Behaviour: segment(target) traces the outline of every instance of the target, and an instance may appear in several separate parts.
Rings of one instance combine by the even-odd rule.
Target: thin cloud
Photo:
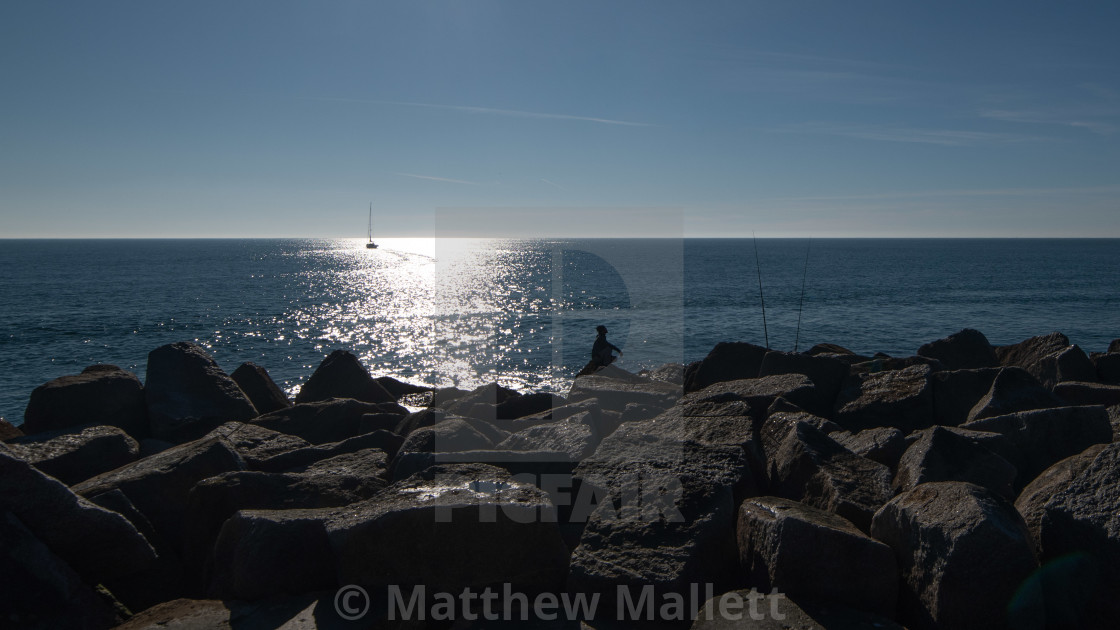
[[[1120,193],[1120,186],[1098,186],[1092,187],[1015,188],[987,189],[958,189],[927,191],[896,192],[844,195],[808,196],[767,198],[759,201],[829,201],[862,200],[917,199],[935,197],[1000,197],[1070,195],[1096,195]]]
[[[449,183],[477,186],[482,185],[481,183],[464,180],[440,177],[407,173],[396,173],[397,175],[411,178]]]
[[[769,129],[772,132],[829,135],[879,141],[930,144],[945,146],[971,146],[981,144],[1026,142],[1040,140],[1040,137],[1018,134],[940,129],[928,129],[916,128],[899,125],[875,125],[820,123],[803,123]]]
[[[1106,122],[1073,118],[1067,118],[1063,112],[1049,112],[1014,110],[985,110],[980,112],[980,117],[1008,122],[1035,124],[1045,124],[1081,128],[1100,135],[1108,135],[1116,132],[1118,128],[1115,124]]]
[[[484,114],[536,119],[565,120],[624,126],[641,127],[652,127],[657,126],[649,123],[594,117],[565,114],[534,112],[496,108],[426,103],[403,101],[352,99],[343,98],[305,97],[309,100],[386,105],[446,110],[480,114]]]
[[[544,178],[540,178],[540,181],[550,185],[559,189],[566,192],[571,192],[567,188],[549,180]]]

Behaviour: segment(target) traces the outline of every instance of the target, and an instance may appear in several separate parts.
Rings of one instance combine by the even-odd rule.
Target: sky
[[[365,237],[370,202],[377,236],[406,237],[505,234],[514,222],[539,236],[976,237],[1120,237],[1120,3],[823,1],[642,2],[492,0],[159,2],[8,0],[0,4],[0,237]],[[643,214],[680,218],[656,222],[653,235]]]

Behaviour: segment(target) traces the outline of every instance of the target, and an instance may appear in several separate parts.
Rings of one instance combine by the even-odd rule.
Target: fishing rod
[[[768,331],[766,319],[764,298],[759,259],[757,244],[757,238],[754,232],[752,230],[752,238],[754,242],[754,250],[756,261],[756,269],[758,276],[759,290],[764,330],[766,348],[769,350]]]
[[[797,352],[799,340],[799,335],[805,292],[807,273],[807,269],[809,258],[809,254],[811,246],[811,236],[807,242],[807,246],[803,274],[803,280],[799,305],[794,352]]]

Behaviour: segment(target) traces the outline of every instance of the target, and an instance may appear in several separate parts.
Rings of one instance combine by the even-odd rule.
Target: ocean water
[[[248,240],[1,240],[0,251],[0,416],[18,424],[34,386],[94,363],[112,363],[144,376],[147,352],[163,344],[189,339],[206,347],[227,372],[248,360],[264,366],[279,384],[293,395],[326,354],[341,347],[357,354],[375,375],[391,375],[411,382],[468,387],[494,381],[519,389],[564,391],[587,359],[598,323],[610,328],[609,339],[625,351],[620,365],[629,370],[700,359],[720,340],[744,340],[787,351],[829,341],[861,353],[912,354],[921,344],[971,326],[983,331],[995,345],[1059,330],[1087,351],[1103,351],[1120,332],[1120,240],[757,240],[729,239],[541,240],[384,239],[378,250],[366,250],[361,240]]]

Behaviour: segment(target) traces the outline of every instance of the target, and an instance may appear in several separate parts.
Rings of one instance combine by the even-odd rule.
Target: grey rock
[[[891,498],[891,472],[886,466],[852,453],[808,422],[795,422],[775,451],[767,453],[770,476],[770,492],[776,496],[796,500],[844,517],[863,531],[868,531],[874,513]]]
[[[308,442],[299,437],[271,430],[259,425],[237,422],[230,422],[222,425],[210,433],[207,437],[223,437],[236,450],[248,468],[255,469],[263,462],[289,452],[309,446]]]
[[[1070,406],[1088,405],[1098,405],[1109,406],[1120,405],[1120,386],[1086,382],[1071,382],[1058,383],[1053,390],[1056,396]]]
[[[251,362],[246,362],[239,366],[230,376],[246,395],[260,414],[268,413],[291,406],[291,402],[288,397],[275,383],[264,368]]]
[[[686,369],[683,391],[688,392],[697,391],[717,382],[758,377],[763,359],[768,351],[766,348],[745,342],[721,342],[716,345],[703,360],[697,363],[693,369]]]
[[[121,429],[107,425],[90,427],[76,433],[58,432],[40,433],[13,440],[9,445],[10,450],[42,471],[68,485],[72,485],[134,461],[139,457],[139,447],[136,441]]]
[[[1081,406],[1038,410],[994,417],[968,423],[962,428],[1000,433],[1009,439],[1022,454],[1023,458],[1017,482],[1020,487],[1026,485],[1048,467],[1065,458],[1078,453],[1095,444],[1112,442],[1112,430],[1106,410],[1098,406]]]
[[[594,375],[577,378],[569,391],[568,400],[572,403],[595,398],[602,409],[620,412],[624,410],[627,404],[633,403],[652,406],[664,410],[673,406],[682,395],[681,387],[667,383],[655,382],[634,383]]]
[[[995,351],[987,339],[980,331],[966,328],[945,338],[925,344],[918,349],[917,355],[938,359],[948,370],[974,369],[995,367],[999,366],[999,360]]]
[[[510,398],[495,406],[496,419],[503,420],[510,420],[535,414],[551,412],[552,408],[564,406],[567,401],[562,397],[549,393],[534,393]]]
[[[1032,536],[1033,541],[1037,549],[1039,545],[1039,531],[1046,504],[1054,495],[1068,487],[1070,483],[1084,471],[1106,445],[1100,444],[1089,447],[1082,452],[1059,461],[1048,468],[1023,489],[1015,500],[1015,507],[1023,517]]]
[[[928,357],[919,356],[901,357],[892,357],[876,354],[876,356],[867,361],[852,364],[850,368],[851,374],[873,374],[883,372],[897,371],[916,366],[927,366],[934,373],[945,370],[944,366],[939,360]]]
[[[358,435],[361,428],[361,418],[366,414],[384,412],[382,405],[346,398],[296,404],[292,407],[261,416],[253,420],[252,424],[283,433],[299,437],[312,444],[323,444],[340,441]]]
[[[778,352],[768,352],[764,358],[759,373],[760,377],[784,374],[800,374],[808,377],[812,382],[818,391],[818,398],[809,406],[804,407],[807,411],[826,417],[831,411],[842,386],[850,372],[850,366],[844,361],[823,355],[813,356],[802,354]]]
[[[923,484],[891,500],[874,517],[871,534],[894,550],[899,563],[901,586],[897,620],[913,630],[940,628],[1042,628],[1041,602],[1031,601],[1022,607],[1010,608],[1016,591],[1037,567],[1028,531],[1021,517],[1011,504],[988,490],[962,482],[937,482]]]
[[[257,416],[258,412],[234,380],[225,373],[201,346],[189,342],[175,342],[149,352],[144,392],[151,434],[158,439],[179,443],[197,439],[224,423],[231,421],[247,421]]]
[[[933,398],[931,382],[931,369],[927,366],[912,366],[904,369],[863,375],[852,375],[846,380],[836,400],[834,418],[837,424],[851,431],[884,426],[894,427],[906,432],[930,426],[933,420]]]
[[[376,403],[391,402],[397,399],[375,380],[352,352],[337,349],[327,356],[315,371],[302,386],[295,399],[296,404],[319,402],[335,398],[349,398],[368,403]]]
[[[586,412],[560,421],[537,425],[513,434],[494,447],[500,450],[531,451],[551,451],[561,453],[570,461],[578,461],[591,454],[598,444],[598,437],[590,421],[590,414]]]
[[[957,426],[968,421],[970,412],[983,397],[989,392],[996,377],[1000,373],[1000,368],[986,368],[982,369],[958,370],[936,372],[931,375],[933,390],[933,414],[935,423],[944,426]]]
[[[1005,459],[978,443],[943,427],[936,426],[922,432],[921,438],[908,448],[900,460],[893,484],[897,492],[907,492],[922,483],[944,481],[957,481],[968,482],[988,489],[1010,500],[1015,498],[1013,486],[1017,471],[1015,467]]]
[[[33,391],[24,414],[23,433],[30,434],[85,425],[106,425],[117,426],[136,439],[147,437],[149,433],[147,412],[145,407],[143,387],[135,375],[112,365],[94,365],[86,368],[79,374],[60,377],[38,387]]]
[[[7,442],[19,437],[23,437],[25,434],[20,428],[13,425],[2,417],[0,417],[0,442]]]
[[[151,546],[129,521],[119,514],[101,508],[78,496],[59,481],[42,473],[24,461],[0,450],[0,511],[10,512],[55,554],[64,560],[85,580],[97,583],[104,579],[142,570],[156,558]]]
[[[337,442],[307,447],[283,453],[257,463],[255,469],[267,472],[286,472],[304,468],[318,462],[342,455],[356,452],[367,449],[378,449],[384,452],[390,460],[396,454],[404,440],[399,435],[385,431],[375,431]]]
[[[1092,357],[1094,363],[1096,368],[1097,378],[1101,383],[1113,385],[1120,385],[1120,352],[1112,352],[1105,354],[1099,354]]]
[[[119,489],[149,521],[157,533],[175,549],[182,549],[188,494],[195,484],[206,478],[226,472],[245,469],[244,463],[231,444],[222,437],[209,437],[175,447],[75,485],[73,490],[81,496],[89,497]]]
[[[847,449],[860,456],[882,464],[893,470],[897,467],[899,461],[907,447],[905,436],[900,430],[892,427],[881,427],[864,430],[853,434],[843,432],[837,433],[828,433],[830,437]]]
[[[846,520],[834,514],[793,501],[775,497],[757,497],[743,501],[738,513],[737,534],[740,559],[749,583],[758,585],[768,592],[775,589],[796,601],[810,600],[817,603],[844,606],[892,617],[895,612],[898,588],[898,571],[893,551],[884,544],[869,537]]]
[[[988,392],[974,406],[969,412],[967,420],[971,421],[1023,411],[1056,407],[1063,403],[1039,382],[1036,378],[1021,368],[1012,367],[1002,369],[996,376]]]
[[[694,408],[700,405],[715,403],[721,404],[737,401],[745,403],[753,416],[760,417],[779,396],[804,409],[819,408],[825,403],[821,392],[808,377],[800,374],[779,374],[750,379],[744,379],[719,382],[694,393],[689,393],[681,403]],[[697,411],[693,413],[708,415],[707,412]]]
[[[683,387],[685,366],[677,363],[666,363],[648,372],[648,376],[651,380],[664,382]]]

